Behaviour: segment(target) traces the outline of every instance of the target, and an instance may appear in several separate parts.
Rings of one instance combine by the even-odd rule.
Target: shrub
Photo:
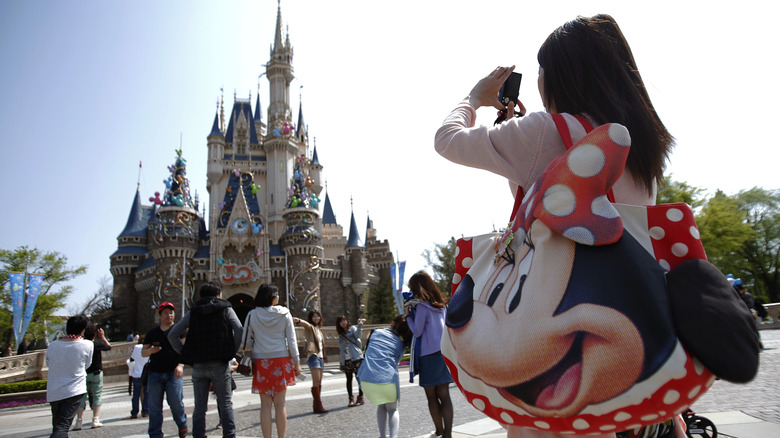
[[[42,390],[46,390],[46,380],[31,380],[28,381],[0,384],[0,394],[8,394]]]

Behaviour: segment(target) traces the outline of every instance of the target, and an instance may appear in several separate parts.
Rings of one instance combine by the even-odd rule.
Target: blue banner
[[[13,330],[16,341],[18,347],[21,336],[22,315],[24,300],[24,273],[9,272],[8,275],[11,295],[13,314]]]
[[[399,273],[398,288],[399,294],[403,289],[404,283],[404,279],[405,261],[399,263]]]
[[[44,276],[40,274],[29,274],[29,283],[26,300],[24,315],[19,340],[21,340],[25,335],[32,317],[37,301],[40,289]]]
[[[392,286],[391,287],[394,294],[397,288],[396,287],[396,269],[397,265],[395,263],[390,265],[390,274]]]

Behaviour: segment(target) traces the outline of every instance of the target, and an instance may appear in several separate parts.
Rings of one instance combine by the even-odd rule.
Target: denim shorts
[[[314,354],[313,354],[308,357],[307,363],[310,369],[323,369],[324,367],[324,359]]]

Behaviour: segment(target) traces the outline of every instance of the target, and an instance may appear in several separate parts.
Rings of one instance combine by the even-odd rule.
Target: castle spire
[[[137,189],[125,227],[119,236],[145,236],[148,218],[145,218],[144,209],[141,203],[140,191]]]
[[[282,26],[281,11],[280,0],[278,0],[278,5],[277,18],[275,38],[274,45],[274,51],[278,50],[282,50],[284,48],[282,38]]]
[[[307,130],[305,126],[303,114],[302,109],[302,96],[303,95],[299,94],[299,111],[297,125],[296,137],[301,141],[305,141],[307,136]],[[300,89],[304,88],[301,84]]]
[[[217,110],[213,124],[212,129],[209,135],[210,136],[216,135],[217,136],[223,136],[222,132],[220,128],[220,123],[219,110]]]
[[[360,238],[359,233],[356,222],[353,207],[352,209],[350,225],[348,241],[345,248],[359,247],[363,246]],[[351,203],[352,205],[352,198]]]

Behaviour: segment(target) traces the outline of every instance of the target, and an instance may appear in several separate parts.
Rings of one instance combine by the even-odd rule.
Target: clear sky
[[[764,0],[734,2],[526,1],[397,0],[392,2],[299,0],[282,0],[282,16],[294,48],[293,114],[297,114],[300,91],[311,140],[315,140],[337,220],[348,230],[351,196],[362,239],[368,213],[378,233],[407,264],[407,275],[426,266],[420,253],[455,236],[480,234],[506,224],[512,203],[507,184],[498,176],[452,164],[435,154],[432,137],[445,116],[479,79],[499,65],[515,65],[524,76],[520,97],[530,111],[543,110],[536,85],[538,48],[552,30],[578,15],[613,14],[628,39],[657,111],[678,142],[668,169],[673,178],[714,192],[718,188],[729,194],[754,187],[778,188],[778,141],[773,128],[779,100],[776,19],[778,6]],[[276,0],[214,2],[183,0],[149,1],[80,1],[5,0],[0,3],[0,127],[2,131],[0,247],[9,249],[24,245],[65,254],[72,265],[89,264],[88,274],[70,283],[78,290],[68,304],[81,303],[97,289],[97,280],[109,274],[109,258],[128,217],[139,176],[143,202],[163,188],[175,150],[182,144],[192,188],[211,206],[205,187],[206,145],[222,87],[228,112],[235,97],[254,99],[274,35]],[[264,76],[259,85],[263,115],[267,119],[268,83]],[[478,123],[492,124],[494,110],[483,110]]]

